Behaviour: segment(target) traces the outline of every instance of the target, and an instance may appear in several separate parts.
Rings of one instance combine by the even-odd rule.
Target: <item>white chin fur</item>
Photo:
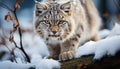
[[[57,40],[53,39],[55,40],[48,40],[47,43],[55,45],[60,43],[62,41]]]

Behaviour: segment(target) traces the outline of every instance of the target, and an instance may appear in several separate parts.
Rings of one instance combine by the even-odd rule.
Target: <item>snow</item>
[[[24,63],[25,57],[24,58],[23,54],[20,50],[16,48],[14,52],[16,56],[16,59],[18,63],[12,62],[7,60],[10,58],[10,53],[8,53],[4,56],[3,57],[0,62],[0,69],[28,69],[32,67],[38,69],[60,69],[61,64],[57,61],[52,59],[48,59],[46,58],[50,55],[49,54],[46,44],[44,42],[39,36],[32,33],[26,32],[28,33],[23,33],[23,45],[25,49],[25,50],[30,57],[31,58],[31,62],[26,64],[25,61]],[[116,23],[114,28],[110,31],[111,30],[106,30],[106,29],[99,32],[99,34],[102,39],[96,42],[92,41],[90,41],[84,44],[83,46],[79,47],[75,55],[76,58],[86,55],[94,54],[94,58],[92,59],[96,59],[99,60],[106,55],[110,56],[114,56],[119,50],[120,52],[120,30],[119,32],[120,28],[120,25]],[[33,29],[31,21],[31,19],[26,18],[32,15],[27,16],[23,18],[23,15],[26,14],[28,15],[29,14],[27,10],[23,10],[25,11],[21,11],[19,15],[22,15],[18,18],[23,22],[20,22],[22,26],[22,28],[27,29]],[[4,24],[3,25],[4,28],[8,29],[12,29],[12,23],[10,23],[10,24],[4,22],[4,18],[3,20]],[[19,46],[20,46],[19,41],[19,37],[18,33],[15,33],[14,36],[14,38],[16,42],[18,45]],[[4,46],[0,45],[0,52],[4,51],[8,52],[8,48],[7,50]],[[10,49],[11,50],[13,48],[13,44],[11,45],[12,44],[7,41],[7,45]],[[3,17],[7,12],[8,11],[3,12],[1,12],[5,14],[1,16],[0,17]],[[0,37],[2,33],[2,30],[0,30]],[[6,32],[5,36],[6,36],[10,33]],[[9,25],[9,28],[8,26]]]
[[[34,63],[38,63],[42,60],[42,56],[37,54],[33,54],[31,57],[31,63],[36,64]],[[37,59],[37,60],[36,61],[36,59]]]
[[[96,47],[92,45],[96,42],[92,41],[88,41],[90,42],[85,43],[83,46],[79,47],[75,55],[76,58],[80,57],[84,55],[94,54],[95,50]]]
[[[37,54],[34,54],[33,56],[32,54],[31,64],[35,65],[36,69],[60,69],[60,63],[58,61],[51,59],[42,58],[44,59],[41,58],[43,57]],[[37,60],[36,61],[36,59],[37,59]]]
[[[100,40],[96,42],[92,41],[88,42],[82,46],[80,47],[79,48],[75,56],[78,57],[82,57],[80,56],[86,55],[95,54],[94,59],[101,59],[103,56],[108,55],[114,56],[116,53],[116,52],[120,50],[120,41],[119,43],[120,39],[120,36],[115,36],[108,38],[101,40]]]
[[[14,55],[15,53],[17,63],[14,62],[16,61],[12,62],[5,60],[3,62],[3,59],[1,63],[0,61],[0,65],[1,69],[29,69],[31,67],[35,67],[35,69],[60,69],[60,63],[58,61],[51,59],[47,59],[47,58],[49,55],[49,53],[45,43],[44,42],[39,36],[31,33],[23,33],[23,45],[26,52],[27,52],[31,59],[31,63],[27,64],[24,63],[26,63],[25,61],[25,57],[23,53],[20,49],[16,48],[14,50]],[[14,38],[16,42],[18,45],[19,47],[19,38],[18,33],[15,33],[14,36]],[[8,48],[7,50],[4,46],[1,46],[0,51],[6,51],[6,49],[8,53]],[[4,58],[6,57],[6,59],[8,55],[6,56],[4,56]],[[9,45],[8,45],[8,46],[12,47]],[[14,48],[13,46],[12,48]]]
[[[25,60],[25,55],[24,54],[20,49],[16,48],[15,48],[14,52],[16,59],[17,63],[26,63]]]
[[[99,30],[99,35],[101,39],[105,38],[110,34],[110,30],[105,29],[100,31]]]
[[[34,65],[28,64],[19,64],[8,61],[3,61],[1,62],[0,63],[0,68],[3,69],[28,69],[32,67],[34,67]]]
[[[44,42],[39,36],[32,33],[23,33],[23,45],[25,49],[26,53],[27,52],[31,59],[31,62],[26,64],[24,61],[25,59],[23,54],[20,50],[16,48],[14,51],[14,52],[16,56],[16,61],[19,63],[12,62],[5,60],[0,61],[0,65],[1,69],[28,69],[32,67],[36,69],[60,69],[61,64],[56,60],[51,59],[47,59],[47,58],[49,55],[49,54],[46,44]],[[120,52],[120,33],[119,28],[120,30],[120,25],[118,24],[116,24],[114,28],[111,31],[107,30],[103,30],[99,32],[100,37],[105,39],[102,39],[96,42],[92,41],[90,41],[84,44],[83,46],[79,47],[75,55],[76,58],[86,55],[94,54],[94,58],[92,59],[96,59],[99,60],[106,55],[110,56],[114,56],[119,50]],[[18,45],[19,43],[19,37],[17,33],[13,34],[15,35],[14,38],[15,36],[15,41],[16,41]],[[5,51],[7,50],[1,47],[0,50],[1,51]],[[11,45],[7,45],[10,46],[11,48]],[[9,42],[8,44],[10,44]],[[8,50],[7,51],[8,53]]]
[[[41,56],[37,54],[36,56],[35,54],[32,56],[31,63],[28,63],[26,64],[21,61],[24,61],[19,58],[17,58],[17,62],[19,63],[17,63],[9,61],[4,61],[0,62],[0,65],[1,69],[28,69],[32,67],[32,68],[39,69],[60,69],[60,63],[58,61],[51,59],[46,59],[45,57],[43,60]]]
[[[26,53],[27,52],[31,59],[31,62],[26,64],[24,61],[25,59],[22,52],[18,49],[16,48],[14,52],[16,56],[16,61],[19,63],[12,62],[5,60],[0,61],[0,65],[1,69],[28,69],[32,67],[36,69],[60,69],[61,64],[56,60],[51,59],[47,59],[47,58],[49,55],[49,53],[46,45],[42,39],[37,35],[30,33],[23,33],[23,45],[25,49]],[[104,30],[100,31],[99,35],[100,35],[101,38],[105,38],[103,39],[102,39],[96,42],[92,41],[90,41],[84,44],[83,46],[79,47],[75,55],[76,58],[78,58],[82,56],[87,55],[94,54],[93,60],[94,59],[95,59],[99,60],[106,55],[110,56],[114,56],[119,50],[120,52],[120,33],[119,28],[120,30],[120,25],[118,24],[116,24],[114,28],[110,31],[108,30]],[[16,40],[18,45],[19,43],[19,37],[17,33],[13,34],[15,35],[15,42]],[[4,50],[5,51],[3,47],[3,50],[1,46],[0,51]]]
[[[43,57],[47,56],[45,57],[49,56],[49,53],[46,45],[42,39],[37,35],[29,33],[24,33],[23,36],[23,43],[24,41],[23,45],[27,47],[25,48],[29,55],[30,53],[30,55],[34,54],[38,54],[42,56]],[[33,54],[31,54],[31,53],[32,53]]]
[[[36,67],[36,69],[60,69],[60,63],[59,62],[52,59],[42,59],[39,63],[35,63]]]
[[[33,54],[35,55],[32,55],[31,64],[35,65],[36,67],[36,69],[60,69],[60,63],[59,62],[52,59],[45,59],[47,58],[41,59],[43,58],[39,55],[37,54]],[[37,59],[37,60],[36,61],[36,59]]]
[[[17,63],[8,61],[4,61],[0,62],[0,68],[3,69],[28,69],[32,67],[32,68],[39,69],[60,69],[60,63],[59,62],[52,59],[45,59],[47,58],[43,59],[39,56],[37,54],[36,56],[34,55],[35,56],[31,59],[31,63],[23,64],[25,63]],[[20,60],[19,57],[18,60]]]
[[[115,35],[120,35],[120,25],[117,23],[116,22],[114,27],[115,28],[113,28],[108,36],[108,37],[117,36]]]
[[[49,56],[49,53],[46,45],[42,39],[36,34],[30,33],[23,33],[22,37],[23,35],[22,39],[23,37],[23,45],[26,51],[29,55],[35,54],[36,54],[36,53],[41,55],[42,57],[47,56]],[[19,36],[16,32],[14,35],[14,39],[18,45],[19,46],[20,46],[19,41]],[[31,53],[32,53],[33,54],[31,54]]]
[[[83,46],[79,47],[79,48],[75,55],[76,58],[80,57],[84,55],[87,55],[94,54],[94,59],[100,60],[100,59],[106,55],[110,56],[114,56],[119,50],[120,52],[120,41],[119,43],[120,39],[120,31],[119,33],[120,25],[118,24],[116,24],[112,31],[111,31],[107,37],[108,38],[102,39],[96,42],[92,41],[90,41],[84,44]]]

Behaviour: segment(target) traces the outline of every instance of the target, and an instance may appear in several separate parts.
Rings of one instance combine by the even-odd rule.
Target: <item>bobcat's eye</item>
[[[65,10],[64,12],[69,13],[69,10]]]
[[[42,21],[41,23],[40,21],[40,25],[44,27],[49,27],[49,26],[46,22]]]
[[[39,11],[37,12],[41,14],[42,12],[43,11]]]
[[[59,25],[62,27],[66,26],[67,22],[65,21],[60,21]]]

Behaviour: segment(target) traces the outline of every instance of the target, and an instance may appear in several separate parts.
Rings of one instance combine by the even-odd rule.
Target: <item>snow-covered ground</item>
[[[0,60],[0,69],[28,69],[32,68],[39,69],[60,69],[61,64],[60,63],[59,61],[51,59],[49,59],[45,58],[49,56],[49,52],[48,51],[45,43],[44,42],[39,36],[29,32],[27,33],[23,33],[23,45],[25,49],[26,53],[27,52],[31,59],[31,63],[24,63],[24,57],[19,49],[15,49],[16,61],[19,63],[13,62],[12,62],[9,60],[11,56],[10,55],[9,51],[5,46],[1,45],[0,46],[0,52],[1,52],[5,51],[6,53]],[[94,58],[92,59],[96,59],[99,60],[106,55],[110,56],[114,56],[119,50],[120,52],[120,25],[116,23],[115,27],[111,30],[106,30],[106,29],[99,32],[99,34],[102,39],[96,42],[92,41],[90,41],[86,43],[82,46],[79,47],[75,55],[76,58],[78,58],[82,56],[87,55],[94,54]],[[19,18],[20,23],[22,23],[21,26],[24,29],[28,28],[29,29],[33,29],[33,26],[31,21],[32,17],[31,19],[27,18],[31,16],[31,13],[27,13],[30,12],[26,10],[19,12],[19,15],[22,15]],[[1,18],[1,22],[3,22],[2,27],[11,30],[12,28],[12,23],[6,23],[3,17],[5,16],[8,11],[6,10],[0,12],[4,15],[2,15],[0,16]],[[9,42],[7,37],[7,43],[6,43],[10,50],[15,46]],[[15,35],[14,33],[14,38],[18,45],[19,45],[19,37],[17,33]],[[3,29],[2,31],[0,28],[0,36],[4,35],[5,36],[10,36],[7,34],[9,34],[8,32],[4,32],[6,35],[3,34]],[[29,15],[24,17],[23,17],[24,15]],[[2,40],[0,37],[0,41]],[[2,8],[1,10],[3,10]]]
[[[114,56],[119,50],[120,52],[120,41],[119,43],[120,39],[120,25],[116,23],[114,28],[109,32],[109,33],[108,35],[108,31],[102,31],[104,32],[102,33],[106,35],[103,35],[100,37],[105,37],[107,35],[108,36],[104,39],[102,39],[96,42],[92,41],[90,41],[84,44],[83,46],[79,47],[79,48],[75,55],[76,58],[86,55],[94,54],[94,59],[100,60],[100,59],[106,55],[110,56]],[[106,32],[107,34],[104,33]]]
[[[46,46],[46,45],[42,39],[40,39],[40,37],[31,33],[23,33],[23,46],[26,46],[24,47],[26,52],[27,52],[31,59],[29,64],[28,62],[26,65],[24,54],[17,48],[14,49],[14,55],[15,53],[17,64],[16,62],[12,62],[8,60],[10,58],[10,54],[6,54],[3,58],[2,60],[1,58],[0,65],[0,69],[28,69],[32,67],[32,68],[39,69],[60,69],[60,63],[58,61],[51,59],[49,59],[45,58],[49,56],[49,54],[48,50]],[[9,52],[5,46],[0,46],[0,52],[4,51]],[[18,45],[19,43],[19,37],[16,33],[14,37],[15,38],[15,42],[16,40]],[[15,47],[11,45],[13,44],[9,45],[6,45],[11,49],[10,47]]]
[[[16,57],[16,59],[18,63],[12,62],[8,60],[10,57],[10,53],[9,53],[4,56],[3,57],[0,62],[0,69],[28,69],[32,67],[38,69],[60,69],[60,64],[57,60],[49,59],[45,58],[50,55],[49,54],[49,53],[47,49],[46,45],[42,39],[41,40],[39,36],[29,32],[27,33],[23,33],[23,45],[25,49],[26,53],[27,52],[31,59],[31,63],[23,63],[24,57],[19,49],[15,49],[15,52],[14,50]],[[96,59],[99,60],[106,55],[110,56],[114,56],[119,50],[120,52],[120,25],[116,23],[115,27],[111,30],[103,30],[99,32],[99,34],[102,39],[96,42],[92,41],[90,41],[86,43],[82,46],[79,47],[75,55],[76,58],[86,55],[94,54],[94,58],[92,59]],[[26,28],[33,29],[32,26],[32,24],[30,23],[23,22],[22,27],[22,28]],[[4,46],[0,46],[0,52],[4,51],[9,52],[9,50]],[[17,33],[15,35],[14,33],[14,38],[18,45],[19,45],[19,37]],[[7,40],[7,45],[10,49],[10,50],[14,47],[13,44],[12,44],[8,41]],[[0,30],[0,36],[2,36],[2,30]],[[21,19],[21,21],[23,21],[22,19],[24,19],[25,18],[21,18]],[[25,19],[25,20],[29,20],[27,19]],[[9,35],[4,35],[7,36]],[[24,12],[26,12],[25,10]],[[29,27],[28,25],[29,23]],[[8,32],[7,34],[9,34]]]

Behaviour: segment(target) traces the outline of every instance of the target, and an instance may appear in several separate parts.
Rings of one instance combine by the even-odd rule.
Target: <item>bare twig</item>
[[[113,1],[118,9],[120,10],[120,6],[116,0],[113,0]]]
[[[0,2],[0,6],[7,9],[12,12],[13,12],[13,10],[7,6],[7,5],[2,2]]]
[[[7,48],[11,55],[11,58],[14,58],[11,60],[15,59],[14,60],[17,64],[17,61],[15,57],[15,55],[13,51],[15,50],[13,48],[12,50],[5,44],[4,46]]]
[[[14,52],[15,48],[13,48],[11,52],[11,53],[13,57],[12,57],[17,64],[17,62],[16,57]]]
[[[30,58],[29,57],[25,51],[22,44],[22,37],[21,28],[19,26],[18,28],[20,39],[20,45],[21,47],[20,48],[25,55],[27,59],[28,62],[30,62]],[[18,23],[20,24],[16,14],[16,8],[14,11],[14,15]]]
[[[16,48],[18,48],[18,46],[16,42],[14,40],[13,42]]]
[[[18,30],[19,30],[20,42],[21,47],[20,48],[25,55],[27,59],[28,62],[30,62],[30,58],[29,57],[25,51],[22,44],[22,37],[21,28],[19,26]]]
[[[9,18],[8,20],[12,20],[14,22],[15,21],[15,23],[13,25],[14,26],[14,30],[12,31],[12,33],[11,33],[11,37],[10,37],[11,42],[13,42],[16,48],[19,48],[24,54],[26,58],[26,60],[27,62],[30,62],[30,59],[27,53],[25,51],[22,44],[22,32],[21,32],[21,29],[19,25],[20,23],[18,19],[17,14],[16,14],[17,9],[19,9],[21,7],[19,5],[20,2],[22,2],[23,0],[16,0],[15,4],[14,4],[14,9],[13,10],[7,6],[6,4],[4,4],[4,3],[0,2],[0,6],[9,10],[9,11],[11,11],[12,14],[13,14],[14,17],[14,19],[12,18],[12,16],[10,15],[10,13],[7,15],[7,18]],[[20,49],[17,44],[14,40],[13,34],[17,29],[19,33],[19,36],[20,36]],[[14,53],[12,53],[14,55]],[[16,19],[14,20],[14,19]]]
[[[10,55],[12,59],[12,62],[14,60],[17,64],[17,61],[15,57],[15,54],[13,53],[14,49],[11,50],[6,44],[6,40],[3,41],[5,41],[4,46],[7,48],[11,55]],[[6,35],[5,37],[5,33],[2,31],[4,33],[2,33],[4,40],[5,38],[8,39]],[[16,48],[18,47],[15,41],[14,40],[14,44]],[[2,29],[3,29],[3,28],[2,27]]]

